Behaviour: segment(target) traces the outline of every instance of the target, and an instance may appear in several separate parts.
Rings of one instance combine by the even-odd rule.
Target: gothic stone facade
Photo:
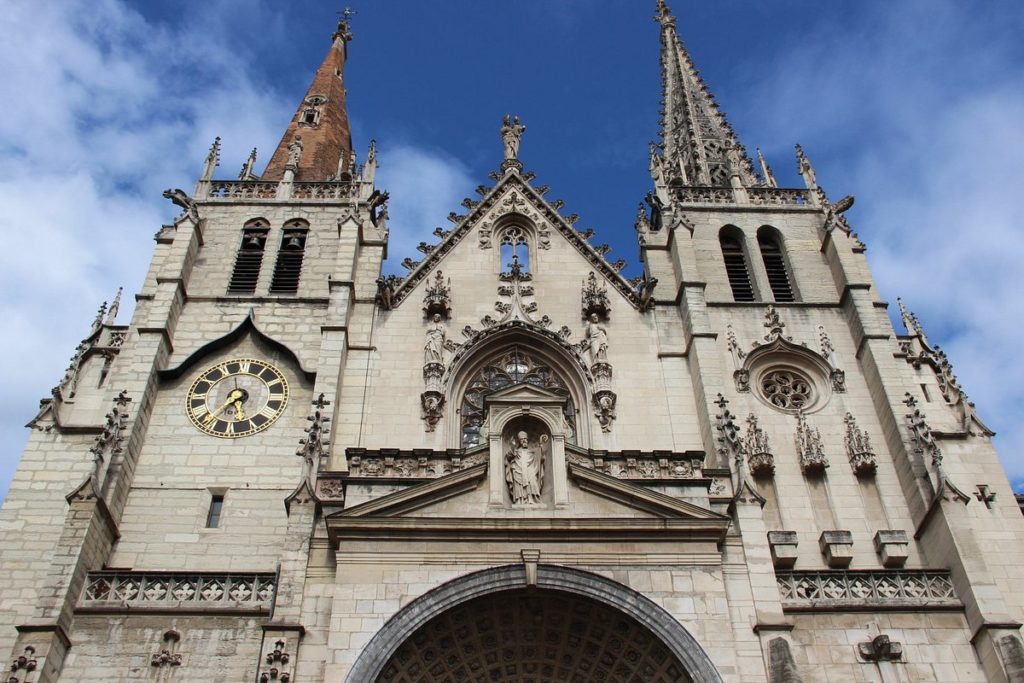
[[[797,153],[805,188],[779,188],[766,162],[749,160],[684,50],[667,6],[658,2],[665,108],[661,144],[651,150],[652,189],[635,223],[645,275],[630,283],[532,178],[517,159],[522,123],[505,119],[501,164],[402,279],[379,277],[388,242],[386,194],[374,186],[375,150],[354,161],[340,77],[350,36],[345,21],[263,177],[247,161],[240,180],[215,180],[216,143],[194,192],[168,191],[183,213],[157,233],[153,261],[129,326],[103,310],[50,399],[44,400],[1,516],[0,644],[14,681],[461,681],[1024,682],[1022,517],[983,424],[951,372],[950,362],[905,309],[906,335],[895,332],[844,212],[852,200],[829,200],[802,150]]]

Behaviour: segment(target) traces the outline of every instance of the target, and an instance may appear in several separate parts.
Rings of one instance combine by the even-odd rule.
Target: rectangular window
[[[213,494],[211,500],[206,524],[206,528],[219,528],[221,520],[222,511],[225,497],[224,494]]]

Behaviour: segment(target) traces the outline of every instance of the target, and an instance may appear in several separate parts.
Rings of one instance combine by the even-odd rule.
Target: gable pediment
[[[566,397],[545,388],[526,383],[522,383],[500,389],[485,396],[485,404],[512,403],[564,404]]]
[[[395,492],[330,515],[326,520],[328,532],[336,544],[339,540],[383,536],[390,538],[427,538],[437,540],[445,537],[501,540],[558,538],[562,540],[625,537],[633,539],[643,536],[663,540],[699,540],[721,542],[731,522],[728,517],[689,502],[574,464],[568,464],[568,479],[574,503],[564,508],[495,507],[487,502],[488,463],[482,462],[457,472]]]
[[[396,285],[391,295],[390,306],[396,309],[458,244],[476,228],[480,228],[482,235],[482,247],[489,248],[489,233],[492,223],[508,215],[517,214],[527,216],[541,227],[539,240],[543,249],[552,232],[558,233],[634,308],[642,310],[644,305],[635,286],[620,273],[623,264],[610,264],[604,256],[605,252],[589,243],[587,234],[581,233],[572,226],[575,218],[562,216],[554,205],[546,200],[543,193],[529,184],[532,174],[522,175],[516,168],[510,168],[505,174],[497,178],[496,184],[488,191],[483,185],[476,188],[483,198],[478,201],[467,200],[463,203],[471,208],[465,216],[453,213],[448,216],[455,226],[449,231],[442,231],[442,240],[432,247],[423,259],[414,265],[407,276]]]

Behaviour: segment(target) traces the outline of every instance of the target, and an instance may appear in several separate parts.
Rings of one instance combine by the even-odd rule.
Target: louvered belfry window
[[[251,294],[255,292],[262,264],[268,233],[267,227],[259,222],[244,229],[241,244],[238,251],[228,288],[228,294]]]
[[[720,234],[720,244],[728,279],[735,301],[754,301],[754,293],[745,256],[742,245],[742,234],[730,226],[722,230]]]
[[[286,227],[283,233],[281,246],[279,250],[270,289],[270,294],[295,294],[298,288],[304,253],[307,231],[304,227]]]
[[[758,242],[769,283],[776,302],[791,302],[795,300],[792,282],[787,269],[785,259],[780,240],[774,228],[764,226],[758,232]]]

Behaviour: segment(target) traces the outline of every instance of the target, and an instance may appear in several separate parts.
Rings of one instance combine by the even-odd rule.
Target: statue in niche
[[[432,363],[443,364],[443,353],[446,336],[444,325],[439,314],[434,314],[427,329],[424,350],[424,364],[427,365]]]
[[[518,115],[511,120],[507,113],[503,119],[503,124],[501,128],[501,135],[504,147],[504,158],[507,160],[517,159],[521,138],[526,128],[522,123],[521,125]]]
[[[596,313],[592,313],[589,317],[585,335],[589,350],[591,364],[603,363],[607,363],[607,352],[608,346],[607,333],[604,327],[599,324],[600,320]]]
[[[518,504],[539,504],[543,486],[544,470],[544,454],[549,444],[548,434],[542,434],[537,443],[531,445],[528,433],[520,429],[510,441],[505,457],[505,477],[512,502]]]

